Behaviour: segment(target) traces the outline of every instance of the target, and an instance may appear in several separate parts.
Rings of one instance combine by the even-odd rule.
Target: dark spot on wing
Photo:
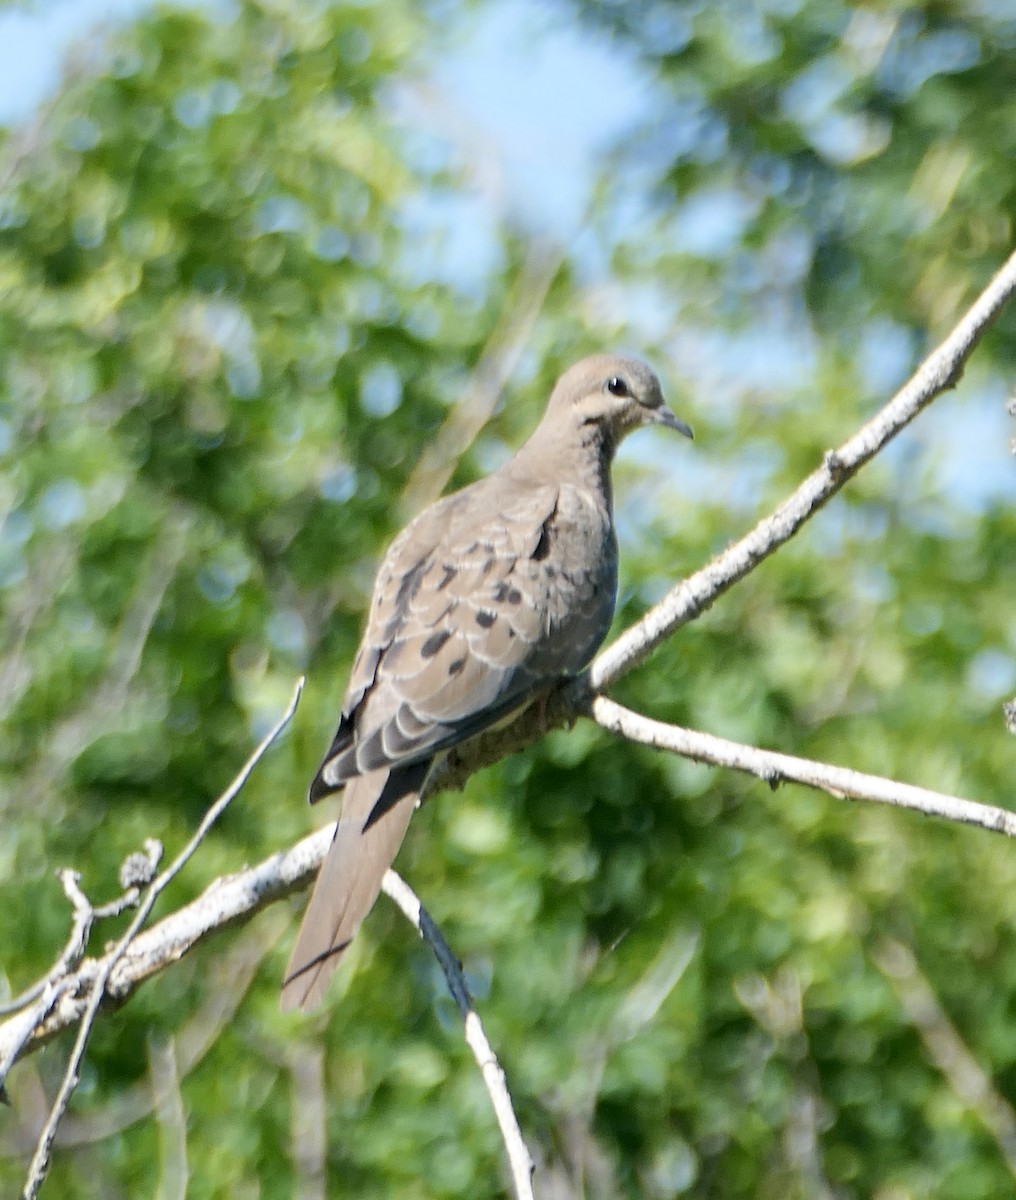
[[[416,595],[419,590],[423,574],[429,565],[429,559],[425,558],[413,566],[403,577],[400,584],[395,603],[398,615],[404,615],[409,603]]]
[[[449,639],[452,635],[450,630],[438,630],[427,638],[420,651],[422,657],[427,658],[435,656]]]
[[[476,623],[483,628],[488,629],[494,624],[497,619],[496,613],[482,609],[476,613]]]
[[[457,568],[449,564],[443,564],[444,575],[437,585],[436,590],[440,591],[446,587],[456,576],[458,572]]]
[[[449,664],[448,671],[449,676],[454,676],[460,673],[464,667],[466,659],[462,657]]]
[[[484,562],[482,570],[482,575],[485,576],[495,567],[495,560],[493,557],[489,557]]]
[[[522,600],[522,595],[520,591],[505,581],[502,581],[495,590],[494,595],[495,602],[506,602],[512,605],[520,604]]]

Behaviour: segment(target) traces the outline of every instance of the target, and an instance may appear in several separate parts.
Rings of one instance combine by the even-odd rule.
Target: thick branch
[[[1013,254],[940,346],[928,356],[908,382],[880,412],[836,450],[827,452],[821,466],[785,501],[748,534],[699,571],[674,587],[664,598],[595,660],[589,672],[591,689],[600,693],[646,659],[669,635],[708,608],[713,601],[786,541],[854,475],[938,395],[956,384],[971,353],[1016,288],[1016,253]]]

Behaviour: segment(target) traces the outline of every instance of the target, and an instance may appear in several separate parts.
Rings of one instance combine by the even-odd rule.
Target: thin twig
[[[220,955],[215,956],[208,967],[206,992],[199,1008],[174,1036],[176,1063],[182,1081],[198,1067],[223,1031],[231,1022],[245,998],[257,971],[278,940],[290,925],[289,914],[280,908],[271,914],[265,913],[248,923],[239,937]],[[89,1145],[120,1134],[130,1127],[149,1119],[157,1102],[146,1076],[117,1092],[105,1105],[77,1116],[69,1114],[62,1120],[55,1142],[57,1148]],[[5,1128],[0,1139],[0,1156],[18,1154],[25,1139],[17,1130]]]
[[[79,886],[80,874],[74,870],[62,869],[56,873],[73,908],[72,925],[68,940],[53,966],[39,981],[14,999],[0,1006],[0,1016],[5,1016],[21,1010],[40,997],[46,987],[52,985],[80,961],[84,954],[95,915],[95,910]]]
[[[784,543],[856,473],[937,396],[956,384],[973,349],[1016,289],[1016,253],[1013,253],[945,340],[925,360],[896,396],[873,418],[836,450],[827,452],[821,465],[771,514],[709,564],[671,589],[665,597],[596,658],[589,671],[589,684],[594,692],[601,692],[644,661],[674,631],[700,614],[718,597]]]
[[[53,966],[44,977],[10,1002],[0,1007],[0,1017],[12,1013],[21,1013],[18,1019],[0,1028],[12,1034],[7,1041],[0,1040],[0,1098],[5,1097],[4,1082],[12,1066],[60,997],[66,994],[70,986],[70,974],[81,962],[92,929],[96,921],[117,915],[138,903],[140,896],[139,887],[123,880],[125,892],[103,906],[94,907],[79,886],[80,875],[73,870],[61,869],[56,872],[74,909],[71,932],[67,942]],[[158,843],[149,838],[149,844],[156,847],[158,851],[150,869],[153,875],[162,851]]]
[[[680,754],[695,761],[731,768],[756,776],[774,788],[783,782],[795,782],[821,790],[837,797],[874,802],[912,810],[1016,837],[1016,813],[862,772],[762,749],[647,718],[601,696],[590,700],[590,715],[604,728],[635,742]]]
[[[50,997],[41,997],[36,1006],[0,1024],[0,1062],[9,1064],[38,1049],[81,1019],[96,977],[108,975],[107,996],[118,1002],[126,1001],[142,983],[174,963],[219,930],[241,921],[312,881],[334,836],[334,825],[326,826],[283,852],[277,852],[254,867],[213,881],[199,897],[140,933],[109,971],[113,951],[98,959],[86,958],[75,971],[50,989]]]
[[[98,1009],[105,995],[110,976],[147,919],[158,897],[180,872],[196,851],[214,823],[245,784],[254,768],[292,718],[305,682],[300,678],[286,711],[261,742],[231,784],[206,813],[197,830],[177,857],[147,888],[144,897],[127,930],[104,961],[92,984],[75,1043],[60,1087],[38,1141],[23,1191],[24,1200],[35,1200],[47,1173],[53,1142],[59,1122],[78,1083],[80,1067]]]
[[[118,897],[104,905],[94,907],[80,888],[80,872],[64,868],[55,872],[73,908],[72,926],[68,940],[53,966],[44,977],[18,996],[0,1006],[0,1018],[17,1012],[40,997],[46,987],[59,981],[82,960],[94,922],[117,916],[127,909],[137,905],[140,895],[138,887],[130,886]],[[0,1081],[5,1077],[6,1071],[0,1065]]]
[[[413,892],[397,873],[389,869],[383,878],[382,889],[393,900],[433,950],[441,966],[453,998],[464,1020],[466,1040],[479,1066],[494,1109],[508,1156],[517,1200],[533,1200],[532,1178],[534,1167],[532,1157],[522,1135],[507,1086],[505,1075],[491,1047],[474,1006],[460,965],[439,928]]]

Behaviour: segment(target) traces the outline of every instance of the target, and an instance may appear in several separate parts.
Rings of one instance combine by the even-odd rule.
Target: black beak
[[[665,404],[653,410],[652,422],[663,425],[680,433],[691,440],[694,436],[691,427],[675,415]]]

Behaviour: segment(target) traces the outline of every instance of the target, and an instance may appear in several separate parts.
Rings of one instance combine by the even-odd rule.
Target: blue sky
[[[25,9],[11,7],[0,10],[0,123],[10,125],[30,120],[40,104],[53,95],[58,88],[66,53],[103,21],[127,19],[146,7],[146,0],[57,0],[52,3]]]
[[[423,117],[447,135],[454,135],[488,175],[488,200],[495,192],[514,216],[537,230],[565,239],[574,234],[588,205],[595,158],[646,111],[652,95],[652,83],[630,55],[554,15],[549,8],[528,0],[500,0],[464,14],[457,53],[444,54],[428,68],[436,89],[429,93],[445,99]],[[23,124],[57,90],[66,54],[104,24],[126,21],[149,6],[150,0],[59,0],[25,10],[7,7],[0,12],[0,124]]]

